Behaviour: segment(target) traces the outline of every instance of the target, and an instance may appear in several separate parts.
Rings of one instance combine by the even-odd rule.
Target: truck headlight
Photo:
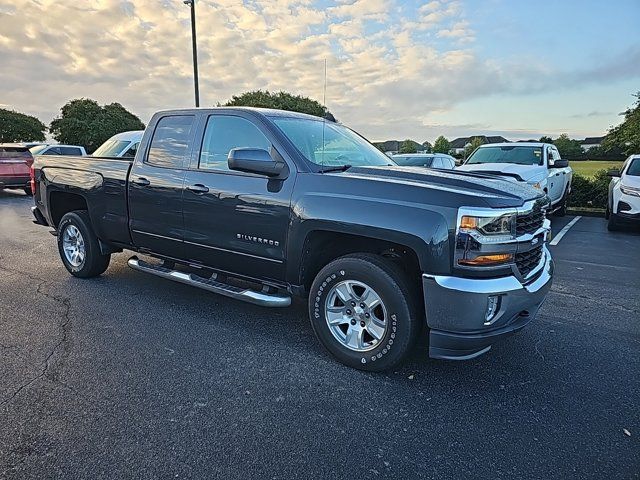
[[[456,244],[455,265],[466,268],[483,269],[503,267],[514,262],[515,247],[512,242],[515,238],[516,226],[516,212],[512,210],[503,210],[464,208],[459,208],[456,235]]]
[[[640,189],[635,188],[620,184],[620,189],[623,194],[634,196],[639,196],[640,198]]]
[[[480,243],[498,243],[515,238],[515,214],[510,213],[497,216],[481,216],[463,215],[460,217],[459,232],[467,233],[477,238]]]

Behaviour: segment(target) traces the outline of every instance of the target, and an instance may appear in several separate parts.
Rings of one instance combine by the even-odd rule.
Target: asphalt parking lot
[[[411,360],[399,370],[385,374],[362,373],[337,364],[315,340],[302,302],[283,310],[267,310],[136,272],[126,267],[127,253],[115,255],[105,276],[87,281],[69,276],[59,261],[54,236],[30,222],[30,199],[20,193],[0,192],[0,478],[352,478],[640,478],[640,233],[607,231],[603,218],[580,218],[552,249],[556,262],[555,284],[535,323],[478,359],[466,362],[446,362],[427,359],[427,342],[421,342]],[[558,233],[571,217],[553,220],[553,230]]]

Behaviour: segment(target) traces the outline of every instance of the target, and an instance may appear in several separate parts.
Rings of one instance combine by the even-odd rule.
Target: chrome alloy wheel
[[[384,337],[388,327],[387,311],[379,295],[371,287],[360,281],[346,280],[335,285],[329,292],[326,298],[325,313],[325,319],[333,336],[344,346],[353,351],[362,352],[371,350],[378,346]]]
[[[70,224],[64,229],[63,236],[63,248],[64,254],[68,262],[74,267],[80,267],[84,261],[86,253],[84,240],[78,228],[74,225]]]

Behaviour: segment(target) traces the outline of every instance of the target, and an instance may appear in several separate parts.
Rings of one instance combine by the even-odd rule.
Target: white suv
[[[636,154],[627,158],[620,171],[613,171],[609,173],[613,177],[610,183],[606,215],[608,219],[608,230],[616,230],[622,223],[629,222],[640,222],[640,155]]]

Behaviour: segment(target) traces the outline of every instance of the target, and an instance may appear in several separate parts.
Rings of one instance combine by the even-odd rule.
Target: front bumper
[[[423,285],[427,323],[430,329],[429,356],[433,358],[462,360],[474,358],[488,351],[493,343],[520,330],[531,321],[544,301],[551,286],[554,264],[548,249],[543,246],[543,267],[537,275],[526,284],[521,283],[515,276],[502,277],[491,279],[477,279],[423,274]],[[487,323],[486,318],[487,307],[490,296],[499,297],[499,306],[496,314]]]

